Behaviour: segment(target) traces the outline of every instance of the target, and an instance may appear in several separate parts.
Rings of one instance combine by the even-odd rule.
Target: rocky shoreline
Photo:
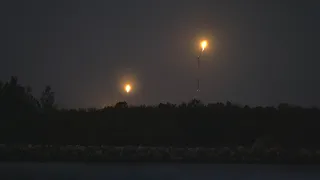
[[[74,146],[32,145],[0,145],[0,161],[8,161],[13,162],[17,161],[40,162],[159,162],[157,163],[166,162],[193,163],[246,163],[269,164],[320,164],[320,150],[314,150],[302,148],[296,149],[271,148],[259,149],[254,149],[250,147],[245,147],[241,146],[230,148],[232,147],[226,147],[204,148],[199,147],[193,148],[157,147],[135,146],[125,146],[121,147],[111,146]]]

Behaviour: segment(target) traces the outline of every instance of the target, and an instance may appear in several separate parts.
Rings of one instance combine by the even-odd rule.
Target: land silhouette
[[[320,111],[316,108],[305,108],[288,104],[280,104],[276,107],[253,107],[236,105],[229,102],[223,103],[203,104],[200,100],[194,99],[182,104],[161,103],[155,106],[142,105],[129,107],[127,102],[119,102],[112,106],[97,109],[93,108],[85,109],[61,109],[55,103],[55,92],[50,86],[45,87],[39,99],[33,97],[31,88],[18,83],[18,78],[13,76],[9,81],[0,83],[0,142],[5,150],[0,150],[0,154],[4,152],[9,153],[9,149],[16,152],[17,147],[27,147],[31,148],[38,144],[38,153],[42,152],[44,147],[53,151],[54,147],[74,146],[87,148],[93,146],[100,147],[137,147],[149,147],[148,153],[151,147],[176,148],[203,148],[221,148],[219,152],[222,157],[225,152],[231,153],[230,148],[239,153],[243,149],[258,154],[267,150],[270,154],[275,149],[279,152],[288,152],[287,150],[294,149],[305,157],[309,156],[311,152],[320,159],[320,144],[319,140],[320,134],[319,127]],[[125,151],[120,148],[119,152]],[[6,156],[0,155],[1,159]]]

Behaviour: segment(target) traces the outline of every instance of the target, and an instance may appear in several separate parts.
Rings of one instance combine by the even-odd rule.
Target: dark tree
[[[128,106],[127,102],[123,101],[125,102],[120,102],[116,103],[115,108],[128,108]]]
[[[188,107],[200,107],[204,106],[202,102],[200,100],[196,99],[192,99],[188,104]]]
[[[320,112],[318,108],[303,108],[286,104],[281,104],[277,107],[259,107],[240,106],[230,102],[222,103],[203,104],[200,100],[194,99],[187,103],[183,103],[178,105],[170,103],[161,103],[155,106],[149,106],[143,105],[129,108],[127,102],[119,102],[113,106],[100,109],[91,108],[87,109],[55,109],[55,94],[48,85],[43,92],[39,101],[32,95],[32,89],[19,84],[17,78],[13,76],[8,82],[0,83],[0,143],[32,143],[55,144],[63,144],[130,145],[175,146],[200,146],[207,147],[243,145],[260,149],[271,146],[293,147],[297,148],[306,147],[320,147],[318,140],[320,136],[319,126]]]
[[[0,82],[0,93],[2,90],[3,86],[3,82],[1,80]]]
[[[52,90],[50,86],[46,86],[44,91],[42,93],[40,100],[42,108],[46,110],[50,110],[54,109],[55,98],[55,94]]]

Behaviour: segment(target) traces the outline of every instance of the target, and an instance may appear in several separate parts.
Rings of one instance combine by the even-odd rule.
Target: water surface
[[[119,163],[101,164],[69,163],[4,163],[4,162],[0,164],[0,179],[3,180],[10,179],[51,180],[55,179],[59,180],[70,179],[77,179],[82,180],[86,179],[95,180],[108,180],[112,179],[119,180],[144,180],[148,179],[157,180],[213,180],[235,180],[239,179],[254,180],[320,180],[320,166],[309,165],[261,165],[217,164],[154,164],[150,163],[144,164],[129,164]]]

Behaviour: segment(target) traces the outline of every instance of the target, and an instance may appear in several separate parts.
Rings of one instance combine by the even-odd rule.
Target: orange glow
[[[129,93],[130,92],[132,88],[130,84],[126,84],[124,88],[127,93]]]
[[[204,50],[207,46],[207,41],[202,41],[201,43],[202,51],[204,51]]]

